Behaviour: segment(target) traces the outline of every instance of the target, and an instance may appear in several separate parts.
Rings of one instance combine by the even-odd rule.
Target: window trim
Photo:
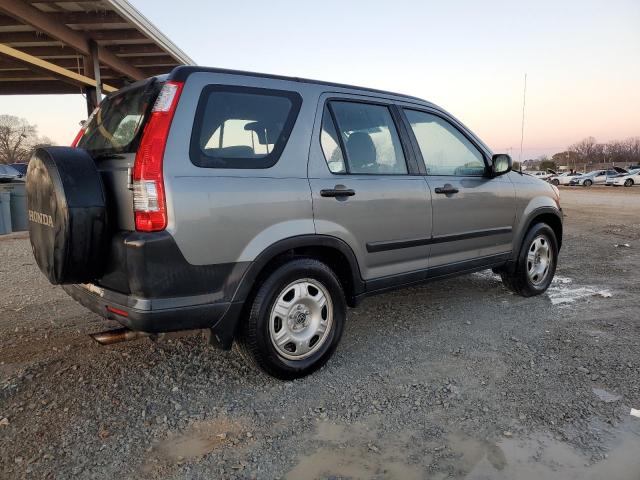
[[[350,175],[355,176],[361,175],[366,176],[402,176],[419,175],[418,163],[416,159],[407,133],[400,117],[397,107],[395,103],[343,96],[330,96],[323,101],[320,111],[320,126],[318,134],[318,140],[320,144],[320,149],[327,169],[331,175],[342,176]],[[341,102],[358,103],[370,105],[386,107],[389,112],[399,140],[404,157],[405,165],[407,169],[406,173],[350,173],[350,165],[343,139],[336,120],[335,114],[331,106],[331,102]],[[345,172],[332,172],[328,167],[328,162],[322,144],[321,138],[322,134],[325,108],[329,111],[338,138],[338,142],[345,164]]]
[[[463,128],[450,118],[441,112],[426,107],[401,105],[399,109],[405,126],[409,133],[416,157],[419,161],[422,170],[422,175],[427,176],[434,176],[465,178],[480,178],[487,177],[490,167],[490,163],[486,152],[470,134]],[[481,155],[483,159],[485,171],[482,175],[457,175],[429,174],[428,169],[418,142],[410,122],[406,114],[405,110],[412,110],[421,113],[423,113],[438,117],[460,133],[476,148]]]
[[[246,169],[265,169],[273,167],[278,161],[288,142],[300,112],[302,103],[302,97],[297,91],[269,89],[265,88],[231,85],[211,84],[204,87],[201,92],[198,101],[191,133],[189,148],[189,156],[192,164],[201,168]],[[244,158],[240,157],[230,158],[219,157],[219,158],[207,156],[202,150],[199,144],[199,139],[203,124],[205,111],[211,92],[247,93],[247,94],[287,98],[291,103],[291,107],[281,133],[272,151],[264,157],[258,158]]]

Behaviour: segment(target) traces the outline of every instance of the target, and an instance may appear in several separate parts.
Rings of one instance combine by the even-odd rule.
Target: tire
[[[551,183],[555,186],[556,186],[556,187],[560,185],[560,181],[557,179],[553,179]]]
[[[627,187],[631,187],[635,184],[634,183],[633,179],[627,179],[626,181],[625,179],[624,186]]]
[[[583,182],[583,186],[586,187],[591,187],[593,183],[591,180],[586,180]]]
[[[530,297],[544,293],[550,285],[555,273],[558,255],[558,244],[554,231],[546,223],[537,223],[531,227],[525,236],[516,263],[511,267],[500,272],[504,285],[513,292],[524,297]],[[542,244],[546,244],[549,254],[549,261],[546,270],[543,270],[543,258],[540,259],[539,267],[536,271],[535,255],[533,263],[529,255],[532,249],[537,247],[533,243],[542,240]],[[530,269],[534,272],[533,278],[529,273]],[[535,272],[538,272],[538,278],[535,278]]]
[[[241,354],[248,362],[274,377],[285,380],[306,376],[324,365],[334,352],[341,338],[346,318],[346,303],[342,287],[334,272],[324,264],[314,259],[296,258],[278,267],[258,286],[255,294],[249,301],[247,314],[240,326],[237,345]],[[320,308],[320,294],[326,298],[325,306]],[[296,345],[293,340],[307,339]],[[324,332],[320,333],[322,322],[325,328]],[[290,341],[283,340],[287,335]]]
[[[91,156],[85,150],[68,147],[48,147],[37,149],[29,163],[26,182],[29,234],[34,257],[40,269],[52,284],[69,284],[90,282],[101,276],[108,251],[108,230],[106,201],[101,177]]]

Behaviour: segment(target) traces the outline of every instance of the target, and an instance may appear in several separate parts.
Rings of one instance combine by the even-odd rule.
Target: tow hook
[[[113,330],[109,330],[93,334],[89,334],[91,338],[102,345],[110,345],[123,342],[130,341],[155,335],[149,332],[135,331],[125,328],[120,328]]]

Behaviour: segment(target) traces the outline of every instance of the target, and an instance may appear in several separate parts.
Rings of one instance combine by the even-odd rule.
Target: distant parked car
[[[0,183],[4,183],[9,182],[21,177],[20,172],[10,165],[0,164]]]
[[[629,171],[627,174],[623,174],[616,176],[613,180],[613,186],[621,186],[630,187],[636,185],[640,185],[640,168]]]
[[[530,175],[542,180],[546,180],[556,173],[555,172],[551,170],[546,170],[548,171],[524,171],[523,173]]]
[[[620,173],[618,170],[611,169],[607,170],[597,170],[578,176],[572,178],[569,183],[570,186],[575,186],[579,185],[582,186],[589,187],[595,184],[605,184],[608,177],[612,177]]]
[[[630,170],[620,167],[613,167],[613,168],[617,173],[613,175],[608,175],[606,181],[605,180],[605,185],[609,186],[613,186],[615,178],[616,178],[620,176],[624,176],[628,174]]]
[[[21,177],[27,176],[26,175],[28,165],[28,163],[14,163],[9,165],[19,172],[20,176]]]
[[[564,185],[569,185],[571,179],[584,174],[581,172],[566,172],[553,175],[547,180],[555,186]]]

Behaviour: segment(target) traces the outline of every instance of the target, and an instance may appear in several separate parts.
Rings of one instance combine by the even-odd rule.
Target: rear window
[[[97,110],[90,118],[86,126],[86,131],[79,141],[77,146],[86,149],[95,156],[114,153],[130,153],[136,151],[139,137],[152,103],[155,99],[161,85],[154,78],[128,87],[117,93],[104,99]]]
[[[190,146],[190,158],[196,166],[210,168],[269,168],[276,163],[285,146],[290,135],[301,105],[301,96],[294,92],[255,88],[212,85],[204,88],[199,101]]]

